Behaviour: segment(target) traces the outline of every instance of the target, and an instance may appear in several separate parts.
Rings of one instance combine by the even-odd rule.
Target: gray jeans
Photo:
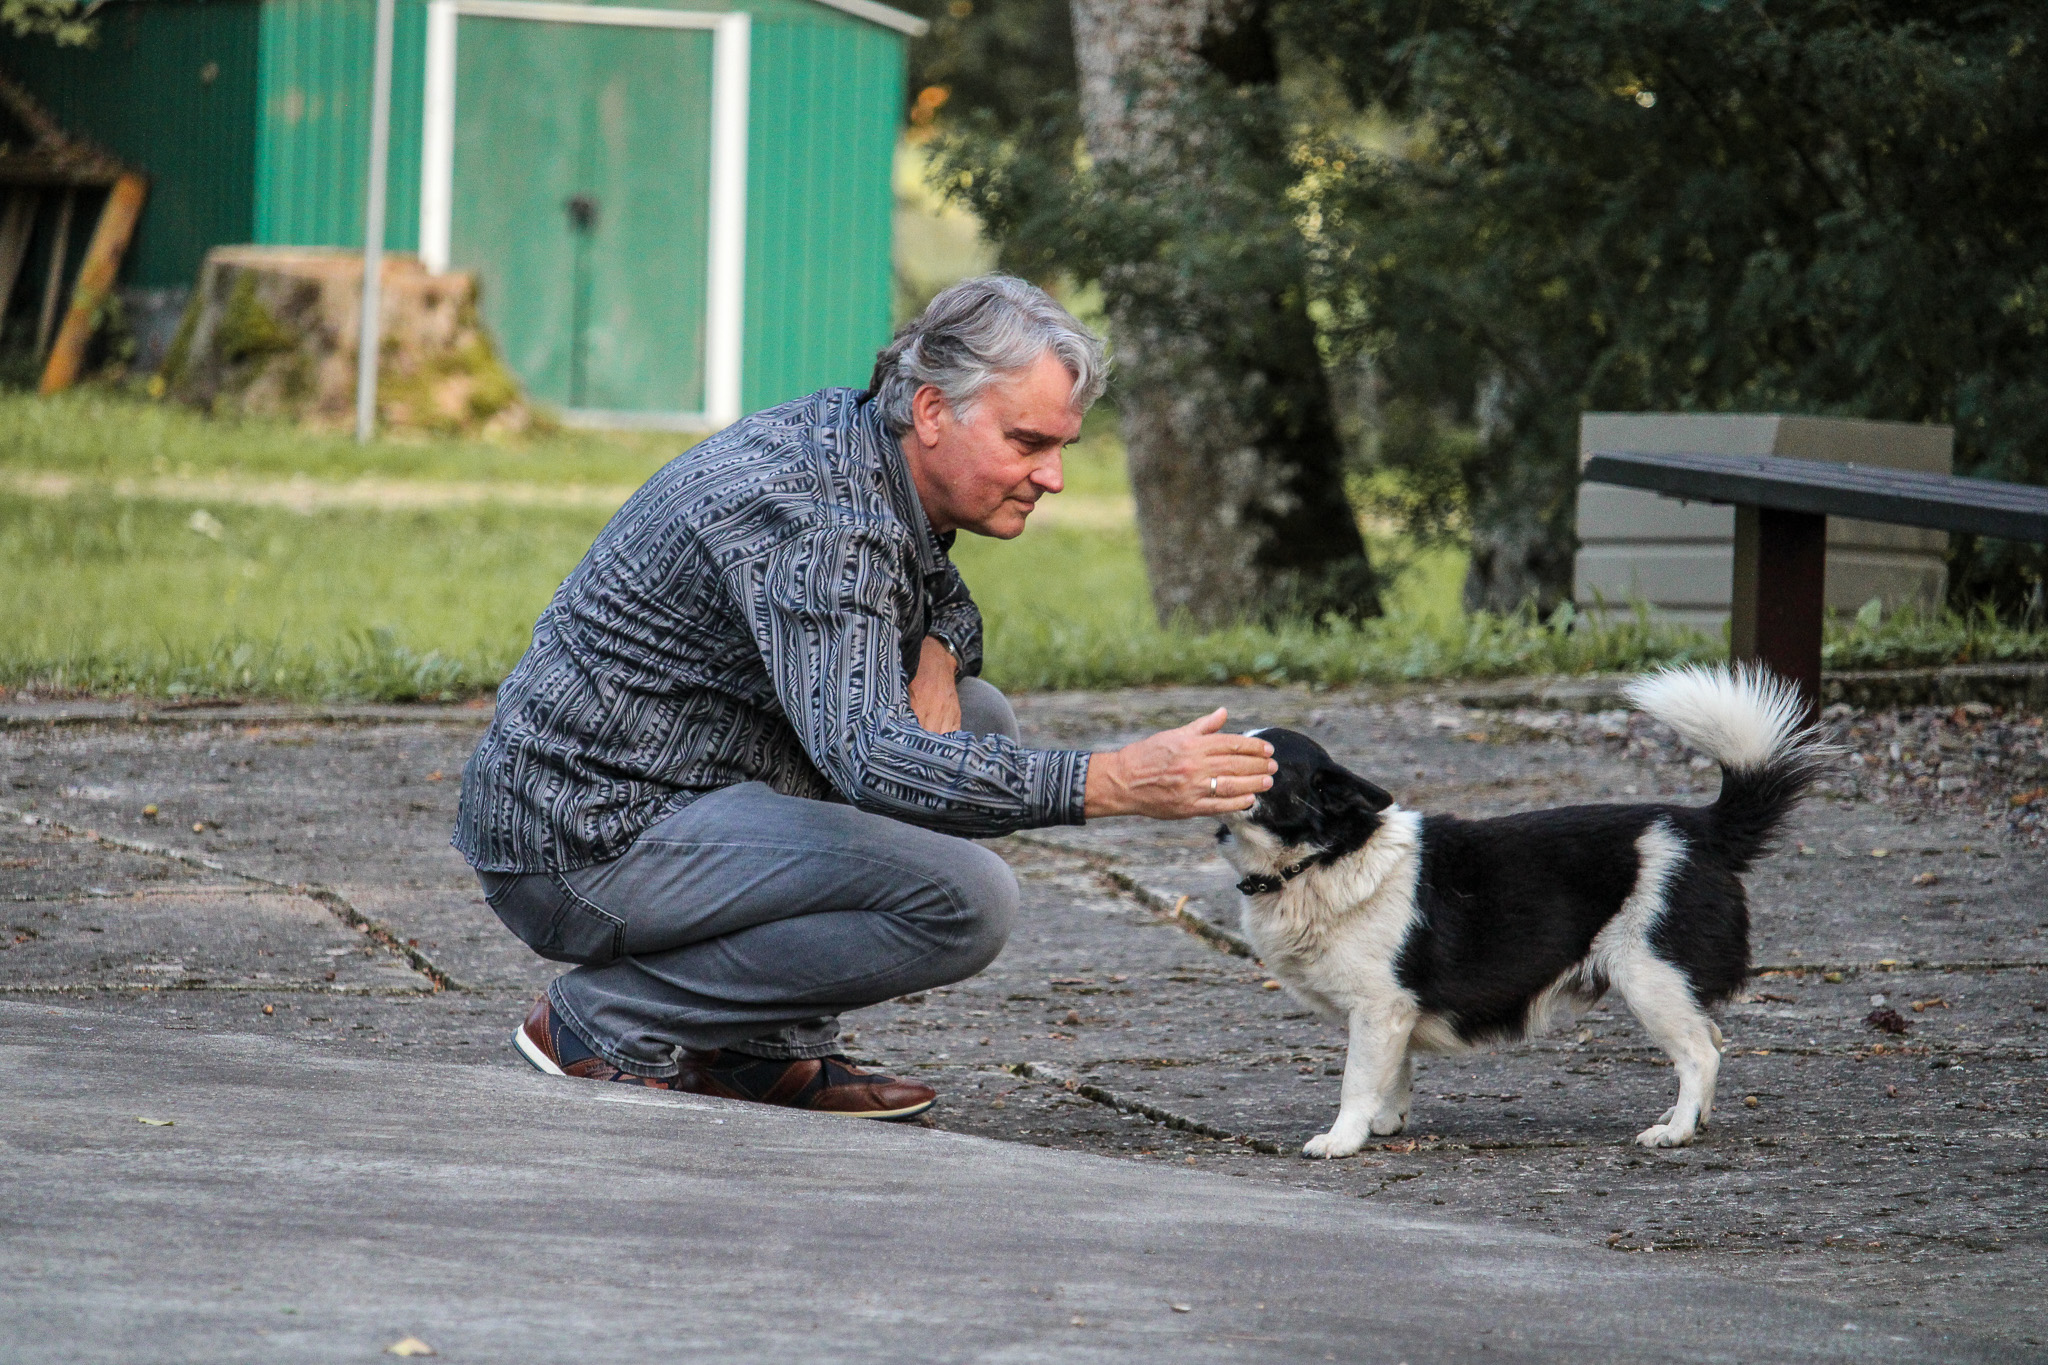
[[[552,1008],[593,1049],[624,1071],[654,1077],[676,1073],[675,1049],[729,1048],[766,1057],[817,1057],[838,1051],[839,1013],[970,977],[995,958],[1009,934],[1019,898],[1014,874],[986,847],[835,803],[783,796],[761,783],[745,783],[708,794],[642,833],[618,859],[564,873],[478,874],[492,908],[512,931],[544,957],[578,964],[549,987]],[[1015,714],[995,687],[968,677],[960,682],[963,729],[1017,737]]]

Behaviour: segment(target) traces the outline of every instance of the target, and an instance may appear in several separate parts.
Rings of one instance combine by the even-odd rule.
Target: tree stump
[[[161,376],[167,396],[214,413],[282,417],[317,426],[345,427],[353,421],[362,278],[361,255],[343,250],[234,246],[211,249]],[[416,257],[387,255],[383,264],[381,357],[378,391],[379,421],[392,428],[472,434],[523,430],[534,420],[516,381],[499,360],[478,315],[478,280],[466,271],[431,275]]]

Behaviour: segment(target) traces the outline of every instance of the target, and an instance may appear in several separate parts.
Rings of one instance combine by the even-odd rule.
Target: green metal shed
[[[678,428],[712,426],[830,383],[861,384],[891,325],[891,166],[903,97],[906,41],[924,22],[871,0],[673,0],[633,5],[555,0],[398,0],[387,238],[391,250],[417,250],[430,269],[474,269],[483,279],[483,309],[508,363],[535,395],[581,420]],[[71,132],[92,138],[152,175],[151,197],[127,263],[126,283],[143,288],[190,285],[207,248],[226,243],[355,247],[362,241],[375,0],[120,0],[99,10],[99,43],[84,51],[16,41],[0,44],[0,60]]]

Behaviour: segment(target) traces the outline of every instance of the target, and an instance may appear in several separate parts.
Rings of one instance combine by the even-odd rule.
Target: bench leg
[[[1757,661],[1797,684],[1813,715],[1820,706],[1822,624],[1824,615],[1826,516],[1739,505],[1736,509],[1733,596],[1731,619],[1731,653],[1737,661]]]

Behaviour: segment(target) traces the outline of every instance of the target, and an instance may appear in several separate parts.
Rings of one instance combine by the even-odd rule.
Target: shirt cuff
[[[1083,751],[1045,751],[1046,765],[1044,776],[1045,805],[1040,814],[1039,826],[1078,825],[1085,823],[1085,788],[1091,754]]]

